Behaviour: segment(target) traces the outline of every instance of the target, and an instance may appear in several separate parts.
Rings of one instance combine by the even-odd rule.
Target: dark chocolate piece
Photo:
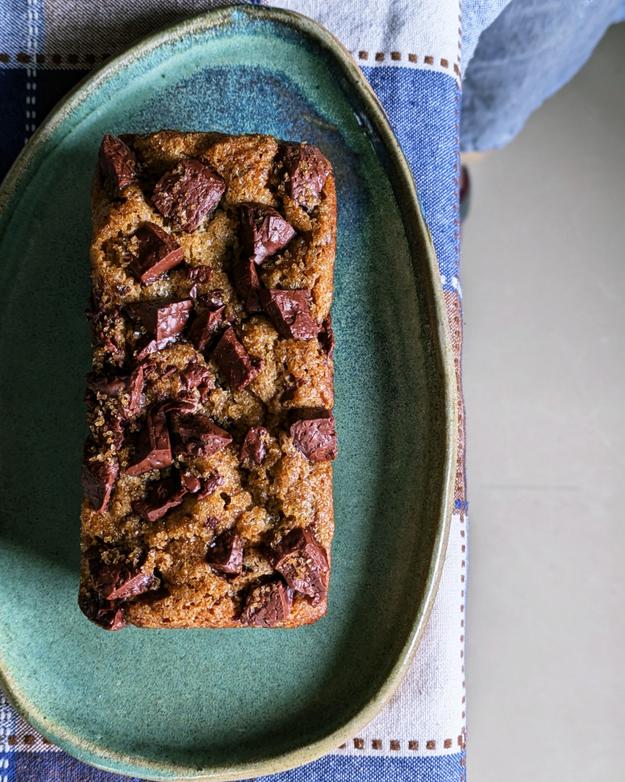
[[[269,317],[281,336],[288,338],[307,340],[315,338],[320,329],[310,313],[310,290],[293,290],[265,289],[260,291],[260,300],[264,310]]]
[[[335,459],[337,454],[336,434],[334,416],[312,418],[295,421],[290,427],[290,432],[295,447],[301,452],[312,462],[326,461]]]
[[[169,399],[159,404],[158,409],[164,413],[171,414],[183,414],[195,412],[198,406],[193,394],[188,392],[182,392],[175,398]]]
[[[202,487],[202,483],[198,477],[189,472],[181,472],[180,475],[181,484],[182,484],[188,493],[192,493],[194,494],[200,491]]]
[[[303,205],[308,206],[317,201],[324,186],[331,169],[331,165],[316,146],[305,144],[288,144],[284,146],[282,158],[287,175],[286,190],[293,200]]]
[[[226,575],[236,575],[241,573],[243,569],[243,542],[241,537],[230,531],[226,531],[217,537],[211,546],[208,550],[206,558],[212,569],[221,574]]]
[[[140,432],[133,460],[126,469],[126,473],[133,476],[138,476],[150,470],[164,468],[170,466],[173,462],[170,439],[165,411],[159,408],[148,411],[143,427]]]
[[[141,406],[141,402],[144,384],[144,369],[142,365],[138,365],[133,371],[128,378],[126,389],[129,395],[129,401],[126,409],[127,415],[134,415],[140,411]]]
[[[232,281],[237,293],[242,300],[246,311],[250,314],[263,311],[259,299],[259,292],[261,289],[261,284],[258,275],[257,266],[251,258],[240,258],[232,268]]]
[[[265,260],[285,247],[295,235],[295,230],[278,211],[267,205],[256,203],[247,203],[239,206],[242,252],[243,256],[251,258],[258,265],[262,264]]]
[[[136,180],[137,172],[137,162],[133,152],[120,138],[107,133],[103,138],[99,150],[99,166],[106,188],[113,197],[120,196],[126,187]]]
[[[229,327],[222,335],[211,356],[216,362],[220,372],[234,389],[243,389],[258,375],[259,367],[254,362],[243,345],[238,339],[233,328]]]
[[[310,528],[294,528],[281,541],[277,551],[277,559],[275,568],[283,577],[290,588],[312,599],[313,604],[319,603],[325,596],[327,591],[329,564],[325,549],[319,544]]]
[[[183,251],[173,236],[154,223],[144,222],[135,233],[138,243],[138,249],[137,254],[129,265],[129,271],[142,283],[146,285],[152,283],[163,274],[180,264],[183,259]]]
[[[187,266],[185,268],[186,277],[193,283],[205,284],[209,282],[213,273],[211,268],[203,265],[197,266]]]
[[[200,456],[207,457],[223,449],[232,442],[232,437],[225,430],[218,426],[206,415],[199,414],[193,415],[175,416],[172,422],[172,430],[175,436],[175,452],[192,456]]]
[[[202,399],[206,397],[209,391],[215,387],[215,381],[213,373],[208,368],[196,362],[190,362],[180,373],[180,380],[183,387],[189,391],[197,388]]]
[[[202,499],[214,493],[224,482],[223,478],[218,473],[214,473],[207,478],[203,479],[201,488],[197,494],[198,499]]]
[[[118,462],[88,460],[82,464],[81,479],[86,498],[93,510],[100,512],[107,511],[113,489],[119,472]]]
[[[260,426],[250,427],[247,433],[242,444],[240,454],[240,460],[243,466],[249,468],[256,466],[261,465],[265,458],[267,447],[266,445],[269,434],[266,428]]]
[[[108,376],[104,375],[99,377],[92,376],[88,377],[87,386],[89,389],[115,398],[119,397],[121,393],[125,391],[127,387],[127,377],[123,376]]]
[[[225,308],[222,306],[216,309],[204,309],[199,311],[196,315],[189,329],[188,335],[189,339],[198,351],[203,351],[211,340],[214,335],[223,321]]]
[[[188,492],[180,477],[176,475],[154,481],[147,486],[146,498],[132,502],[133,510],[149,522],[154,522],[161,519],[172,509],[180,505]]]
[[[125,614],[123,606],[119,606],[115,603],[108,602],[94,592],[87,595],[80,594],[78,602],[81,611],[93,622],[106,630],[113,631],[119,630],[126,626]]]
[[[108,601],[117,600],[126,600],[130,598],[158,588],[160,585],[160,579],[154,573],[148,574],[140,571],[135,574],[128,574],[124,577],[107,593],[103,595]]]
[[[184,159],[175,168],[164,175],[155,186],[152,199],[155,206],[164,217],[170,220],[174,226],[187,232],[192,232],[198,228],[206,216],[216,208],[226,189],[226,185],[223,179],[209,167],[195,159]]]
[[[292,602],[292,594],[282,581],[277,580],[256,586],[249,591],[240,617],[242,624],[260,627],[272,627],[288,617]]]
[[[149,336],[157,342],[169,340],[183,331],[193,306],[193,302],[189,299],[174,301],[149,301],[134,303],[127,307],[129,314],[145,328]]]
[[[334,331],[333,330],[331,316],[329,316],[323,322],[318,337],[319,342],[322,349],[328,356],[331,360],[333,358],[335,347]]]

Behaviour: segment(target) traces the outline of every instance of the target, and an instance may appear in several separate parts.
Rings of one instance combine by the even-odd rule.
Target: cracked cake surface
[[[331,164],[313,145],[280,141],[269,136],[163,131],[146,135],[104,136],[92,193],[91,304],[93,359],[85,393],[89,431],[82,468],[81,559],[80,607],[89,619],[112,631],[130,624],[143,627],[293,627],[314,622],[326,613],[333,528],[332,463],[337,451],[333,411],[333,336],[331,322],[336,221],[335,187]]]

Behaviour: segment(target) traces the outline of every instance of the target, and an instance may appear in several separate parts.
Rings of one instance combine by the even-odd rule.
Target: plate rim
[[[136,775],[158,782],[164,780],[226,782],[277,773],[311,762],[334,750],[372,720],[394,693],[404,676],[422,639],[439,586],[450,532],[457,445],[458,395],[447,311],[440,282],[440,272],[430,232],[423,216],[411,171],[378,98],[351,54],[335,36],[317,22],[298,12],[265,6],[233,5],[215,8],[163,28],[143,38],[84,78],[57,103],[20,153],[0,185],[0,217],[5,225],[15,210],[13,199],[28,176],[39,149],[94,90],[139,58],[174,40],[232,23],[236,14],[243,14],[253,21],[268,21],[294,29],[328,52],[355,88],[376,132],[391,153],[392,163],[400,177],[391,182],[404,224],[409,213],[412,224],[417,224],[423,247],[419,250],[425,255],[423,267],[428,284],[424,294],[442,393],[444,421],[442,480],[437,525],[422,599],[407,639],[387,677],[362,709],[338,728],[311,742],[274,757],[232,765],[198,769],[171,762],[151,761],[142,756],[103,751],[100,745],[77,736],[62,726],[50,723],[34,704],[20,695],[18,683],[12,682],[6,666],[0,658],[0,685],[14,709],[47,739],[79,760],[103,770],[119,774]],[[413,259],[417,240],[408,236]],[[0,231],[1,242],[5,231]]]

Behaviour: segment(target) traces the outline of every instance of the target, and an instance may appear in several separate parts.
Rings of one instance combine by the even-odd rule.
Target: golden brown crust
[[[129,387],[114,397],[91,384],[88,399],[90,435],[88,447],[92,463],[114,462],[119,472],[107,506],[99,511],[88,498],[83,502],[81,540],[82,560],[80,601],[84,611],[94,619],[93,600],[104,606],[98,568],[157,577],[161,584],[120,603],[126,622],[143,627],[239,627],[242,605],[251,587],[277,577],[273,552],[287,532],[296,527],[310,528],[329,557],[333,533],[332,462],[311,460],[295,446],[288,427],[295,411],[333,410],[333,360],[319,339],[284,339],[264,313],[249,313],[232,285],[232,269],[240,255],[238,205],[246,201],[276,207],[297,232],[293,240],[258,268],[261,284],[267,288],[308,289],[311,296],[311,313],[319,326],[328,319],[332,300],[336,212],[335,184],[330,171],[314,208],[302,207],[289,193],[280,163],[280,141],[261,135],[240,136],[164,131],[144,136],[122,136],[137,158],[141,176],[115,198],[98,174],[92,192],[93,235],[90,255],[94,306],[93,376],[128,375],[141,363],[143,394],[138,410],[133,410]],[[230,323],[258,370],[246,387],[235,389],[224,378],[209,349],[198,351],[187,337],[179,336],[138,362],[135,357],[142,343],[128,306],[146,301],[188,299],[194,292],[197,298],[216,296],[223,305],[223,323]],[[131,475],[127,473],[148,408],[182,396],[232,436],[232,443],[210,455],[177,455],[173,467]],[[226,188],[215,212],[191,232],[179,230],[152,205],[151,194],[156,181],[187,157],[199,160],[223,178]],[[137,229],[148,221],[170,233],[182,248],[185,261],[146,286],[130,270],[138,251]],[[160,520],[149,522],[136,509],[149,490],[148,485],[174,470],[187,471],[202,481],[219,475],[220,485],[203,499],[189,493]],[[243,572],[225,576],[210,566],[206,553],[224,531],[232,530],[244,540]],[[316,602],[295,591],[288,616],[272,626],[293,627],[314,622],[326,613],[327,595]],[[266,455],[262,464],[243,467],[238,451],[250,426],[267,428]],[[191,364],[208,378],[203,387],[192,387],[185,374]],[[188,271],[196,266],[210,269],[210,280],[194,282]]]

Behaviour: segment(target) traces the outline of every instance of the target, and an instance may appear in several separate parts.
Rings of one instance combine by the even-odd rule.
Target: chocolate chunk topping
[[[126,600],[130,598],[158,588],[160,585],[160,579],[154,573],[150,574],[139,572],[135,574],[128,574],[121,579],[104,597],[108,600]]]
[[[251,258],[244,258],[235,263],[232,269],[232,278],[233,284],[239,296],[242,300],[245,308],[248,313],[253,313],[262,311],[259,299],[259,292],[261,289],[261,284],[258,275],[257,266]]]
[[[164,468],[170,466],[173,462],[169,433],[165,412],[161,409],[153,409],[148,412],[143,427],[140,431],[136,449],[134,455],[134,459],[126,469],[126,473],[133,476],[137,476],[150,470]]]
[[[216,309],[205,309],[198,312],[189,329],[189,339],[199,352],[204,350],[223,321],[225,308],[222,306]]]
[[[126,626],[124,607],[120,607],[113,603],[106,601],[95,593],[91,593],[88,595],[81,594],[78,601],[81,611],[92,621],[104,629],[111,631],[119,630]]]
[[[172,430],[175,436],[175,451],[182,454],[207,457],[224,448],[232,442],[232,437],[223,429],[218,426],[206,415],[199,414],[193,415],[176,416],[172,422]]]
[[[326,461],[335,459],[337,454],[336,435],[334,417],[330,415],[329,417],[313,418],[295,421],[290,427],[290,432],[295,447],[301,452],[312,462]]]
[[[162,275],[182,262],[183,258],[183,250],[172,236],[154,223],[146,222],[134,233],[138,241],[138,252],[129,265],[129,271],[142,283],[146,285],[152,283]]]
[[[215,381],[212,372],[206,367],[196,362],[191,362],[180,372],[180,381],[184,388],[188,390],[198,389],[201,398],[205,398],[209,391],[215,387]]]
[[[279,212],[270,206],[254,203],[240,205],[241,242],[243,255],[252,259],[255,263],[260,265],[268,258],[285,247],[295,235],[295,230],[282,216]]]
[[[247,433],[242,444],[240,454],[240,460],[243,466],[250,468],[262,464],[265,458],[267,449],[266,444],[269,437],[269,432],[264,427],[258,426],[250,428]]]
[[[236,389],[241,389],[248,385],[258,373],[259,367],[255,364],[245,348],[237,338],[233,328],[229,327],[222,335],[213,352],[212,357],[216,362],[221,373],[232,387]]]
[[[288,617],[292,602],[292,594],[282,581],[272,581],[253,588],[248,593],[240,618],[243,624],[261,627],[272,627]]]
[[[181,392],[178,397],[164,401],[158,406],[158,410],[170,414],[181,414],[195,412],[198,406],[193,394],[186,392]]]
[[[335,346],[335,341],[331,317],[329,316],[324,320],[318,335],[318,339],[322,349],[328,356],[331,360],[333,358]]]
[[[142,365],[138,365],[130,375],[127,381],[127,385],[126,389],[129,395],[129,400],[126,411],[129,415],[134,415],[139,412],[141,406],[141,402],[144,384],[144,369]]]
[[[87,383],[88,389],[107,396],[115,398],[119,398],[123,394],[127,394],[129,399],[124,412],[127,416],[131,416],[135,414],[139,411],[141,404],[141,399],[144,383],[144,370],[141,364],[129,375],[119,376],[93,376],[89,378]]]
[[[225,181],[212,169],[195,159],[184,159],[173,170],[165,174],[156,185],[153,192],[153,202],[158,211],[176,227],[188,232],[196,230],[205,218],[218,204],[226,189]]]
[[[290,588],[312,599],[313,604],[317,604],[327,594],[327,589],[329,565],[325,549],[319,544],[310,528],[303,529],[297,528],[290,531],[282,540],[278,548],[275,568],[283,577]]]
[[[189,472],[181,472],[180,475],[181,484],[182,484],[188,493],[196,493],[200,491],[202,487],[202,483],[198,477]]]
[[[107,511],[113,489],[118,475],[119,469],[117,462],[106,462],[90,460],[83,463],[81,474],[81,479],[85,495],[92,509],[99,512]]]
[[[202,480],[202,484],[201,488],[197,494],[198,499],[202,499],[214,493],[218,487],[222,485],[224,481],[222,477],[217,473],[213,473],[212,475]]]
[[[88,378],[87,385],[89,389],[115,398],[119,397],[121,393],[125,391],[127,386],[127,378],[120,376],[105,376],[97,377],[92,376]]]
[[[206,266],[185,266],[186,277],[192,282],[201,284],[205,284],[209,282],[213,274],[212,269]]]
[[[315,338],[320,330],[311,314],[310,307],[310,290],[287,290],[271,289],[260,291],[260,300],[263,308],[273,323],[280,335],[286,338],[306,340]]]
[[[143,325],[150,337],[158,343],[171,339],[183,331],[194,303],[189,299],[174,301],[150,301],[134,303],[128,306],[128,311],[131,316]]]
[[[106,188],[113,197],[121,195],[123,190],[135,180],[137,175],[137,163],[134,153],[120,138],[107,133],[103,138],[99,150],[99,166]]]
[[[306,206],[311,206],[317,201],[331,170],[330,164],[317,147],[305,144],[289,144],[284,147],[282,158],[288,178],[286,188],[288,194],[297,202]]]
[[[163,518],[169,511],[182,503],[188,490],[178,475],[154,481],[148,485],[146,497],[132,503],[133,510],[149,522],[154,522]]]
[[[228,575],[236,575],[241,573],[243,568],[243,542],[240,537],[230,531],[226,531],[217,537],[209,549],[206,558],[212,569],[221,574]]]

